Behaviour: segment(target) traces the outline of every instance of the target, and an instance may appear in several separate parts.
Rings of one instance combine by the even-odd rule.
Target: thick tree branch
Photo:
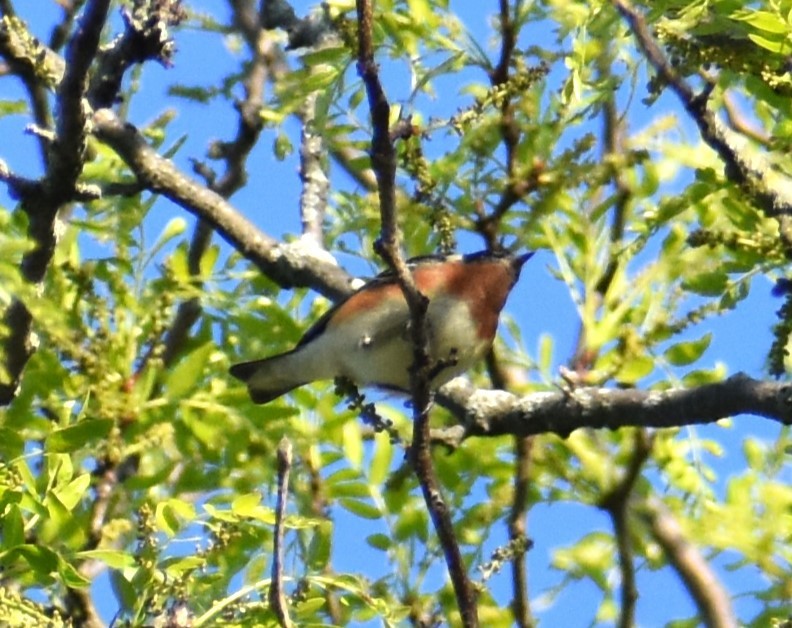
[[[56,138],[51,147],[50,167],[46,182],[55,189],[61,191],[60,197],[66,197],[71,194],[75,182],[82,168],[87,137],[88,109],[84,97],[86,93],[89,69],[97,53],[101,34],[109,11],[110,0],[96,0],[88,3],[84,14],[80,20],[75,34],[68,43],[65,54],[66,68],[57,92],[59,113],[56,123]]]
[[[462,425],[445,430],[434,430],[433,437],[445,443],[460,442],[469,436],[496,436],[506,434],[522,436],[552,432],[565,437],[578,428],[613,429],[630,426],[662,428],[709,423],[739,414],[750,414],[770,419],[785,425],[792,425],[792,384],[754,380],[744,374],[736,374],[723,381],[690,389],[674,389],[663,391],[582,388],[569,391],[541,392],[520,396],[501,391],[476,390],[462,378],[457,378],[442,388],[441,402],[460,418]]]
[[[209,223],[238,251],[284,287],[297,286],[311,287],[331,299],[337,299],[352,292],[352,281],[347,273],[324,257],[319,260],[312,251],[305,248],[283,245],[264,233],[242,215],[221,196],[197,182],[178,169],[171,161],[160,156],[132,125],[123,123],[111,110],[101,109],[94,114],[95,131],[98,138],[112,147],[123,159],[145,187],[153,192],[161,194],[186,210]]]
[[[155,60],[168,67],[175,50],[175,44],[168,31],[169,27],[177,25],[187,17],[186,11],[181,7],[181,0],[159,0],[155,2],[136,2],[132,9],[122,7],[122,15],[125,26],[124,33],[115,38],[113,42],[103,50],[91,81],[90,93],[92,106],[96,108],[108,107],[114,104],[120,91],[123,78],[127,70],[134,65],[149,60]]]
[[[530,493],[534,437],[515,437],[514,442],[515,465],[514,476],[514,497],[508,518],[508,530],[510,542],[514,543],[527,539],[527,516],[530,505],[529,497]],[[512,576],[512,596],[511,607],[515,624],[521,628],[530,628],[536,624],[530,605],[530,597],[528,593],[528,574],[525,555],[517,552],[511,560]]]

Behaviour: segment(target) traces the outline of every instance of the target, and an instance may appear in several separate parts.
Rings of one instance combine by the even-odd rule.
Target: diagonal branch
[[[707,628],[736,628],[738,624],[732,608],[729,596],[718,580],[707,562],[694,545],[687,540],[678,522],[659,499],[649,498],[643,506],[643,514],[651,529],[652,535],[665,552],[670,562],[684,581],[698,608],[701,621]]]
[[[285,246],[263,232],[241,214],[221,196],[202,185],[181,171],[169,160],[159,155],[132,125],[123,123],[111,110],[101,109],[94,114],[94,126],[97,137],[115,150],[147,189],[164,196],[196,216],[208,222],[228,243],[282,286],[307,286],[334,300],[351,293],[351,279],[344,270],[323,258],[319,259],[303,248]]]
[[[750,160],[740,149],[741,138],[724,124],[706,105],[713,85],[710,85],[697,95],[693,89],[676,71],[650,33],[644,18],[627,0],[613,0],[614,5],[626,20],[643,54],[663,80],[678,97],[687,112],[696,123],[703,139],[720,157],[724,163],[726,176],[735,183],[746,188],[751,196],[768,216],[792,215],[792,194],[789,190],[789,185],[772,185],[772,172],[770,166],[762,161],[758,155],[752,155]]]

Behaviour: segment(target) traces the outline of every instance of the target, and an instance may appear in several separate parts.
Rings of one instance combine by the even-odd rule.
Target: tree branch
[[[713,85],[709,85],[700,94],[696,94],[691,87],[676,71],[650,33],[645,20],[626,0],[613,0],[614,5],[626,20],[643,54],[662,79],[679,98],[687,112],[698,126],[703,140],[718,154],[724,163],[726,176],[737,185],[743,186],[768,216],[792,215],[792,194],[789,190],[790,185],[773,185],[772,179],[774,175],[770,166],[757,153],[749,160],[739,148],[742,139],[717,118],[706,106]]]
[[[283,287],[307,286],[335,301],[352,292],[352,280],[345,271],[324,257],[317,258],[314,251],[301,247],[283,245],[263,232],[242,215],[221,196],[192,179],[176,167],[171,161],[160,156],[132,125],[123,123],[111,110],[101,109],[94,114],[94,126],[97,137],[115,150],[147,189],[160,194],[212,225],[228,243]]]
[[[77,196],[77,181],[83,166],[87,137],[88,109],[84,98],[87,87],[88,71],[98,49],[100,35],[106,19],[110,0],[95,0],[89,3],[74,35],[67,45],[66,56],[68,62],[58,85],[57,94],[58,113],[55,138],[47,147],[47,169],[41,181],[25,189],[20,208],[28,217],[28,234],[35,246],[22,257],[21,267],[24,278],[33,285],[42,281],[55,249],[57,238],[56,224],[58,211]],[[9,331],[3,343],[7,381],[0,382],[0,405],[8,404],[14,397],[22,371],[34,350],[30,340],[33,317],[21,301],[15,300],[6,311],[3,322]],[[23,55],[17,60],[21,66],[35,61],[24,59],[28,51],[24,45],[17,49],[9,47],[10,22],[4,19],[0,40],[0,47],[4,56]],[[21,42],[31,37],[19,21],[15,23],[16,35]]]
[[[721,382],[703,385],[692,389],[672,389],[664,391],[643,391],[635,389],[580,388],[571,391],[541,392],[520,396],[501,391],[476,390],[462,378],[455,379],[441,389],[441,402],[459,418],[462,425],[433,432],[433,438],[445,443],[458,442],[472,436],[496,436],[506,434],[521,436],[545,433],[554,433],[565,437],[578,428],[615,429],[630,426],[662,428],[709,423],[739,414],[750,414],[774,420],[784,425],[792,425],[792,384],[756,380],[744,374],[736,374]]]
[[[326,211],[329,183],[325,169],[326,153],[324,138],[315,128],[317,94],[310,94],[303,106],[300,118],[302,123],[300,151],[300,176],[302,183],[300,198],[300,212],[303,231],[303,236],[316,245],[323,248],[323,222]]]
[[[278,471],[278,485],[275,529],[273,543],[273,554],[271,582],[268,594],[268,600],[281,628],[292,628],[293,624],[289,616],[283,585],[283,540],[289,477],[292,460],[292,443],[284,436],[281,440],[277,451]]]
[[[477,599],[457,542],[449,509],[442,495],[431,457],[431,444],[428,420],[431,399],[430,384],[433,365],[429,359],[426,319],[428,300],[418,290],[401,255],[401,233],[397,220],[395,201],[396,154],[390,131],[390,106],[379,79],[378,70],[375,62],[372,34],[373,15],[371,0],[357,0],[358,36],[358,71],[365,85],[372,122],[371,161],[377,179],[382,223],[378,252],[395,272],[410,311],[413,360],[410,373],[414,424],[411,460],[438,537],[443,548],[463,626],[478,627]]]
[[[630,500],[636,484],[641,475],[641,471],[652,450],[652,441],[645,429],[639,429],[636,433],[634,439],[635,446],[625,474],[621,481],[600,500],[600,507],[608,513],[612,521],[618,552],[621,577],[621,604],[618,628],[632,628],[635,624],[635,608],[638,596],[633,559],[633,549],[629,524]]]
[[[695,547],[687,541],[679,524],[667,508],[659,499],[651,498],[643,505],[643,513],[649,524],[654,537],[664,550],[669,561],[685,583],[699,610],[701,621],[709,628],[736,628],[738,624],[733,612],[729,596],[723,588],[706,561]]]
[[[271,52],[274,46],[267,34],[258,27],[258,15],[251,0],[234,0],[231,4],[235,24],[241,31],[251,52],[251,59],[243,83],[245,97],[243,101],[236,103],[238,118],[237,133],[231,142],[219,142],[215,144],[225,162],[225,171],[219,179],[215,179],[214,173],[207,177],[207,186],[225,199],[229,198],[247,182],[246,164],[248,156],[258,141],[264,124],[259,115],[265,86],[273,56]],[[162,357],[165,365],[171,364],[185,344],[191,328],[201,315],[202,309],[199,297],[194,297],[180,304],[166,335],[164,352]],[[208,222],[200,219],[195,226],[189,248],[188,269],[196,285],[200,285],[200,261],[212,242],[213,230]],[[197,163],[193,168],[200,172],[201,166]]]

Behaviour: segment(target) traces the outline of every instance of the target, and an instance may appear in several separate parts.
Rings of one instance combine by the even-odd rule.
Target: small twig
[[[723,95],[723,107],[726,114],[726,118],[730,126],[737,132],[747,137],[758,144],[767,148],[771,146],[773,139],[760,129],[758,129],[751,125],[740,112],[736,103],[726,94]]]
[[[269,74],[269,46],[266,33],[255,25],[257,17],[251,3],[235,1],[230,4],[234,12],[234,23],[238,25],[246,40],[252,57],[243,82],[245,99],[237,104],[238,122],[236,135],[232,141],[222,143],[222,156],[226,166],[223,174],[218,180],[196,161],[195,169],[203,175],[209,188],[227,200],[247,182],[246,162],[249,155],[259,139],[263,125],[259,115],[265,83]],[[192,298],[180,304],[166,336],[163,360],[165,365],[171,364],[183,347],[189,336],[190,329],[201,316],[202,310],[200,299]],[[213,228],[206,220],[200,219],[196,224],[190,244],[188,256],[188,269],[196,288],[200,286],[200,261],[212,242]],[[145,366],[147,358],[141,361],[140,371]]]
[[[598,294],[602,297],[606,295],[621,264],[621,257],[618,250],[623,240],[628,210],[632,194],[631,188],[623,175],[619,159],[623,152],[621,133],[621,123],[618,114],[614,92],[609,92],[602,107],[603,123],[603,152],[602,159],[604,163],[617,163],[611,166],[610,178],[616,193],[613,205],[610,233],[610,244],[609,261],[595,288]],[[599,79],[604,82],[611,67],[611,56],[609,50],[601,55],[599,63]]]
[[[268,600],[282,628],[292,628],[293,624],[289,616],[283,585],[283,548],[284,526],[289,477],[292,459],[292,444],[285,435],[281,440],[277,451],[278,469],[278,486],[275,527],[273,545],[273,558],[270,588],[268,594]]]
[[[303,463],[309,478],[311,514],[316,518],[329,519],[330,506],[325,495],[324,481],[319,462],[309,454],[303,457]],[[341,625],[343,621],[343,615],[338,596],[334,590],[328,587],[324,591],[327,612],[334,625]],[[328,555],[328,559],[322,570],[325,575],[333,576],[333,569]]]
[[[517,436],[514,440],[514,453],[515,457],[513,487],[514,485],[514,495],[507,521],[510,543],[531,542],[527,535],[530,487],[533,456],[534,436],[525,437]],[[512,596],[511,607],[515,624],[521,628],[530,628],[536,625],[536,621],[532,614],[528,584],[528,572],[524,553],[516,553],[510,557],[512,573]],[[487,367],[494,390],[507,390],[512,387],[512,377],[497,359],[494,350],[490,349],[487,356]],[[432,437],[435,444],[437,434],[433,433]]]
[[[669,561],[685,583],[698,608],[700,620],[709,628],[736,628],[738,624],[732,608],[729,596],[698,549],[686,539],[680,526],[672,514],[659,499],[652,497],[647,500],[643,506],[644,515],[648,522],[653,536],[663,549]]]

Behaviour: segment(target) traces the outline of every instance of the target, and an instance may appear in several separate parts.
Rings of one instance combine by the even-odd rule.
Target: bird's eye
[[[365,335],[360,338],[359,343],[360,347],[365,349],[370,347],[372,343],[372,339],[370,335]]]

